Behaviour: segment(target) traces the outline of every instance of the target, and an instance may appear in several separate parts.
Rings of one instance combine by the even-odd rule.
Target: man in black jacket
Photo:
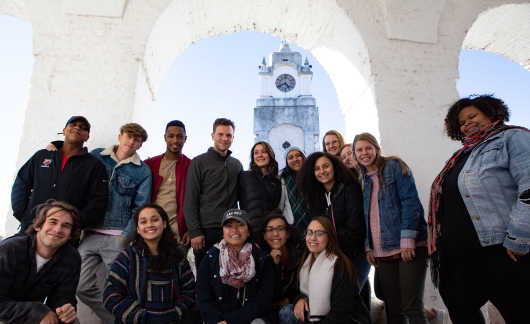
[[[213,125],[212,139],[215,145],[209,148],[207,152],[194,158],[189,166],[186,181],[186,189],[184,201],[184,213],[186,222],[191,238],[191,243],[194,251],[196,270],[199,266],[207,251],[216,243],[220,242],[222,238],[221,221],[226,210],[237,207],[237,185],[238,175],[242,170],[242,163],[231,155],[230,147],[234,137],[235,125],[231,120],[224,118],[217,118]]]
[[[105,167],[97,158],[90,154],[83,144],[89,139],[90,125],[87,119],[81,116],[73,116],[67,122],[63,131],[64,143],[58,142],[54,143],[58,150],[56,151],[39,150],[25,163],[19,171],[12,189],[11,202],[15,218],[20,221],[20,233],[24,233],[35,217],[34,207],[51,199],[65,201],[77,208],[81,214],[81,228],[88,226],[104,216],[107,205],[108,185]]]
[[[67,203],[55,201],[50,201],[39,206],[34,222],[27,231],[28,235],[16,235],[6,239],[0,243],[0,323],[12,324],[27,323],[78,323],[75,307],[77,303],[75,295],[80,275],[81,257],[75,248],[66,242],[78,238],[80,234],[79,226],[80,218],[78,210]]]

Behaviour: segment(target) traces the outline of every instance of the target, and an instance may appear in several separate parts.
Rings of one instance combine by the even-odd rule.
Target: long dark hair
[[[357,180],[351,170],[344,165],[336,156],[326,152],[314,152],[308,156],[307,160],[302,165],[302,167],[298,173],[297,181],[300,191],[304,197],[309,208],[315,211],[320,211],[327,207],[321,203],[326,192],[323,184],[318,181],[315,176],[314,170],[316,162],[319,158],[324,157],[328,158],[333,165],[334,173],[334,179],[335,183],[341,183],[344,185],[355,183]]]
[[[391,160],[395,160],[401,165],[402,169],[402,174],[411,175],[411,170],[407,164],[400,158],[396,156],[385,157],[381,155],[381,148],[378,143],[376,138],[372,134],[368,133],[362,133],[355,136],[353,143],[353,151],[354,157],[357,162],[357,167],[363,175],[367,173],[366,167],[359,162],[356,155],[355,150],[355,144],[359,141],[365,141],[369,143],[374,147],[376,151],[376,155],[374,163],[377,169],[381,193],[384,192],[386,184],[384,179],[383,172],[384,165]]]
[[[269,156],[268,175],[272,177],[277,177],[278,173],[278,163],[275,158],[275,153],[271,146],[267,142],[261,141],[254,144],[251,149],[250,154],[250,162],[249,166],[251,173],[256,173],[263,176],[267,175],[262,173],[261,168],[256,165],[254,159],[254,150],[257,145],[262,145],[268,154]]]
[[[175,234],[172,230],[169,224],[169,219],[168,215],[163,208],[156,204],[152,203],[146,203],[139,207],[139,208],[135,213],[133,217],[136,225],[138,228],[139,215],[144,209],[149,208],[155,209],[162,219],[166,224],[159,242],[158,245],[158,256],[153,256],[150,251],[145,241],[139,233],[135,234],[132,246],[144,249],[144,253],[147,255],[148,261],[148,266],[151,271],[160,273],[162,271],[170,269],[172,263],[179,264],[185,257],[183,251],[179,248],[175,238]]]
[[[265,229],[270,221],[277,219],[280,219],[284,222],[287,232],[290,236],[287,241],[291,242],[296,246],[300,243],[301,239],[301,234],[299,230],[287,222],[285,218],[282,214],[282,209],[276,208],[268,215],[264,218],[259,227],[257,232],[255,232],[255,236],[254,241],[261,249],[265,251],[270,252],[270,247],[267,242],[264,238]]]
[[[349,259],[342,251],[339,246],[338,238],[333,225],[331,221],[327,217],[323,216],[315,216],[311,221],[311,222],[315,221],[319,222],[327,233],[329,237],[328,243],[326,247],[326,257],[333,255],[338,256],[333,267],[339,266],[341,269],[341,277],[343,277],[345,269],[350,279],[355,285],[356,289],[359,289],[359,284],[355,270],[352,263]],[[306,259],[311,257],[310,264],[311,267],[316,259],[311,251],[306,247],[301,259],[299,267],[299,273],[302,269]]]
[[[293,170],[289,167],[288,158],[288,154],[292,151],[297,151],[301,154],[302,158],[302,163],[305,162],[306,158],[305,152],[303,152],[297,149],[287,149],[289,150],[285,155],[285,166],[283,170],[282,168],[281,175],[279,175],[283,178],[287,178],[289,176],[293,177],[296,181],[297,173],[297,171]]]

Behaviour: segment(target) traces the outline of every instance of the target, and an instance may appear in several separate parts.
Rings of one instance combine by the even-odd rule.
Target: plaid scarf
[[[306,202],[302,197],[298,188],[296,184],[296,180],[289,174],[285,179],[286,184],[287,194],[291,208],[294,220],[293,225],[302,232],[308,227],[309,221],[307,211],[308,211]]]
[[[237,289],[243,287],[245,283],[251,280],[254,276],[256,272],[254,259],[252,255],[252,246],[249,242],[245,244],[239,253],[236,252],[234,248],[223,239],[218,245],[220,252],[219,258],[220,268],[220,275],[223,283],[231,286]]]
[[[441,227],[438,214],[441,201],[443,183],[447,175],[456,164],[462,154],[470,152],[477,146],[491,137],[508,129],[522,129],[529,131],[528,129],[522,127],[506,125],[502,124],[500,120],[497,120],[480,128],[467,136],[462,141],[463,147],[452,156],[435,179],[431,187],[429,205],[428,228],[428,246],[429,250],[431,267],[431,278],[436,288],[438,288],[439,282],[439,274],[441,266],[440,248],[438,240],[441,236]]]

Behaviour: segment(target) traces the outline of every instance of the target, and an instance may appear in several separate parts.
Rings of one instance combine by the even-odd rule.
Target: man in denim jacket
[[[102,292],[97,286],[96,273],[102,262],[106,267],[107,272],[118,254],[126,247],[136,231],[136,227],[132,216],[141,205],[150,201],[152,176],[149,167],[142,161],[136,152],[147,139],[147,133],[139,124],[132,123],[121,126],[118,138],[119,144],[111,146],[105,149],[101,148],[94,150],[90,153],[97,157],[105,166],[107,172],[109,189],[108,206],[103,219],[84,229],[82,241],[78,249],[82,259],[81,274],[76,296],[84,303],[105,323],[114,323],[114,316],[106,310],[103,304]]]

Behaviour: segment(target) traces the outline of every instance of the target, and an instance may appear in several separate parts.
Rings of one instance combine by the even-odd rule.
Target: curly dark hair
[[[287,233],[290,234],[288,241],[290,241],[296,246],[300,244],[302,236],[299,230],[287,222],[285,218],[282,214],[282,209],[276,208],[264,218],[261,224],[258,229],[254,234],[255,235],[254,242],[263,250],[270,253],[270,247],[267,242],[264,238],[265,229],[270,221],[277,219],[281,219],[284,223],[286,228]]]
[[[460,131],[459,113],[465,108],[472,106],[477,108],[489,118],[490,118],[492,122],[499,120],[504,123],[509,121],[510,113],[509,109],[505,103],[500,99],[496,98],[489,94],[485,94],[483,95],[471,95],[465,98],[463,98],[454,103],[449,109],[445,118],[445,127],[447,136],[453,140],[461,140],[466,136]]]
[[[334,171],[334,181],[337,183],[341,183],[344,185],[356,183],[357,179],[350,169],[345,166],[336,156],[326,152],[314,152],[307,157],[297,175],[297,182],[301,193],[305,199],[307,204],[310,209],[317,211],[324,210],[327,206],[322,206],[322,198],[326,193],[323,185],[316,179],[314,171],[315,165],[317,160],[322,157],[328,158],[332,163]]]
[[[160,273],[162,271],[170,269],[172,263],[179,264],[185,257],[183,252],[179,247],[175,238],[175,234],[172,230],[169,224],[169,219],[168,215],[163,208],[156,204],[152,203],[145,203],[135,213],[133,217],[136,225],[138,228],[139,215],[144,209],[151,208],[155,210],[166,224],[159,242],[158,245],[158,257],[151,254],[147,244],[139,233],[136,233],[133,239],[133,246],[136,247],[143,248],[148,259],[148,266],[151,271]]]

